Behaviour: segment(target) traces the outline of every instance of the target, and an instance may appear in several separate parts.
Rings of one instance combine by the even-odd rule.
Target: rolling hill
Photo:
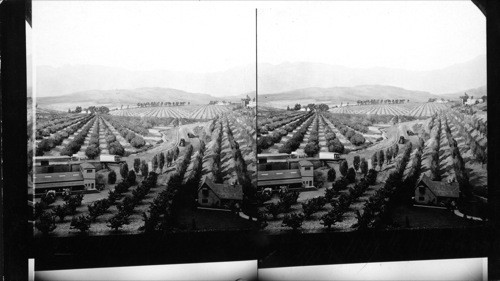
[[[487,89],[485,84],[484,86],[483,86],[476,88],[469,89],[462,91],[458,91],[458,92],[441,95],[444,98],[456,99],[465,94],[463,93],[467,93],[470,96],[477,97],[477,98],[487,95]]]
[[[110,108],[120,108],[122,104],[125,109],[128,105],[133,106],[140,102],[155,102],[159,101],[170,102],[190,102],[190,104],[207,104],[212,100],[224,100],[233,102],[237,102],[248,94],[252,99],[255,95],[255,91],[235,96],[221,97],[215,97],[207,94],[193,93],[175,89],[154,87],[156,88],[121,89],[111,90],[96,90],[82,91],[67,95],[44,97],[37,97],[37,103],[40,108],[44,108],[67,111],[70,107],[73,110],[76,106],[80,106],[84,108],[90,106],[106,106]]]
[[[336,104],[349,102],[355,104],[357,100],[378,99],[404,99],[416,102],[426,102],[430,98],[436,98],[441,96],[431,94],[427,92],[409,90],[397,87],[381,85],[362,85],[354,87],[342,87],[322,88],[314,87],[294,90],[280,93],[259,95],[258,100],[259,105],[277,106],[282,107],[283,104],[292,105],[296,103],[317,103]]]

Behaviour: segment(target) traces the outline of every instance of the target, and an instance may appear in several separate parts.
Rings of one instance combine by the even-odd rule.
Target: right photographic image
[[[406,229],[481,227],[488,221],[486,47],[486,18],[472,2],[334,2],[292,3],[279,6],[265,6],[257,10],[257,187],[259,215],[267,221],[261,227],[270,234],[298,231],[305,233],[330,231],[345,232],[367,229]]]

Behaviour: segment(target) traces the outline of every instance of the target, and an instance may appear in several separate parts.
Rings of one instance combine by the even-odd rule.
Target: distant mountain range
[[[412,102],[426,102],[431,98],[441,98],[453,100],[461,96],[466,92],[470,95],[481,96],[486,94],[486,86],[459,92],[453,94],[439,95],[432,94],[428,92],[409,90],[398,87],[382,85],[362,85],[353,87],[339,87],[323,88],[315,87],[299,89],[279,93],[258,95],[258,105],[271,106],[279,108],[286,108],[286,106],[292,106],[296,103],[302,104],[315,103],[336,104],[345,103],[355,103],[359,100],[382,99],[400,99],[409,100]]]
[[[91,65],[66,65],[61,67],[43,66],[36,67],[37,75],[37,96],[54,96],[65,95],[83,91],[96,90],[133,89],[151,87],[158,87],[176,89],[181,89],[186,92],[203,93],[218,97],[238,95],[249,92],[255,91],[255,66],[251,65],[233,68],[225,71],[204,74],[198,73],[177,72],[164,70],[146,71],[138,71],[115,67],[111,67]]]
[[[239,102],[241,98],[248,96],[251,98],[255,98],[255,92],[250,92],[240,95],[224,97],[215,97],[207,94],[193,93],[175,89],[154,87],[154,88],[121,89],[113,90],[96,90],[82,91],[67,95],[44,97],[37,97],[37,103],[40,108],[44,108],[67,111],[69,109],[75,109],[76,105],[84,108],[90,106],[106,106],[110,108],[118,108],[130,106],[134,106],[138,103],[151,102],[189,102],[193,105],[200,104],[207,104],[211,101],[216,100],[222,100],[234,102]]]
[[[278,65],[262,64],[258,65],[259,73],[259,95],[279,93],[315,87],[323,88],[340,87],[353,87],[359,85],[386,85],[427,92],[434,94],[441,94],[457,92],[466,89],[479,87],[486,84],[486,55],[481,55],[469,61],[457,64],[441,69],[429,71],[411,71],[402,69],[384,68],[372,68],[362,69],[318,63],[301,62],[293,63],[283,63]]]

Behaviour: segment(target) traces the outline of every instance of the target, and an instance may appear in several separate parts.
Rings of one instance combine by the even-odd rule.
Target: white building
[[[483,101],[483,99],[479,98],[481,99],[475,99],[471,97],[469,97],[465,103],[467,105],[472,105],[480,103],[484,102]]]

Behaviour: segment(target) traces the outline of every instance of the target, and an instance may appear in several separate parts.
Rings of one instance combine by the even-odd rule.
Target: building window
[[[423,201],[426,199],[422,196],[420,196],[419,199],[419,201]]]
[[[207,188],[203,188],[202,191],[202,195],[206,197],[210,196],[209,195],[209,190]]]
[[[202,199],[202,203],[207,204],[208,203],[208,199]]]
[[[421,194],[425,194],[425,188],[426,190],[425,186],[419,186],[419,193]]]
[[[87,173],[92,173],[92,170],[88,169],[90,170],[86,170]]]

